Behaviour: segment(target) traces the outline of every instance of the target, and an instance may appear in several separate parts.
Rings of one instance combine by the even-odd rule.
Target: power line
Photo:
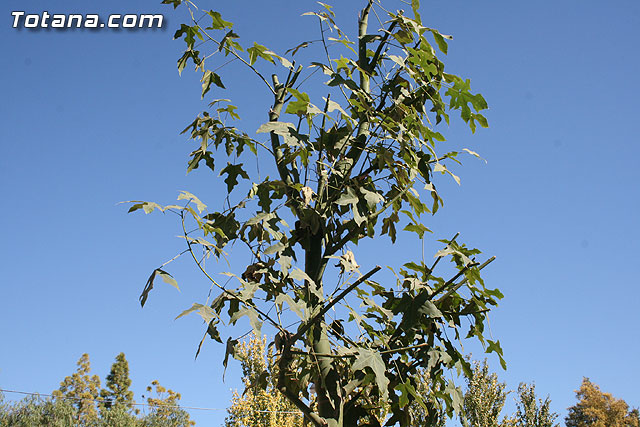
[[[85,398],[65,396],[55,396],[51,394],[30,392],[21,391],[4,389],[0,389],[0,392],[27,395],[40,397],[41,396],[53,397],[53,398],[65,400],[87,401],[100,402],[111,402],[111,399],[103,399]],[[134,403],[130,404],[135,406],[152,407],[173,408],[182,409],[199,410],[206,411],[226,411],[228,408],[214,408],[194,407],[177,405]],[[302,412],[292,411],[280,411],[258,410],[254,410],[254,412],[263,413],[285,413],[302,415]]]

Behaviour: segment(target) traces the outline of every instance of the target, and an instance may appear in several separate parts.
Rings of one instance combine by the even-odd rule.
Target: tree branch
[[[442,302],[457,290],[469,280],[466,278],[457,284],[452,288],[444,295],[435,302],[436,304]],[[493,256],[490,258],[477,268],[479,269],[477,270],[481,270],[484,268],[496,259],[496,258],[497,257]]]
[[[203,274],[217,287],[225,294],[238,301],[244,305],[253,309],[276,328],[281,331],[284,331],[281,325],[265,313],[254,304],[246,301],[236,295],[219,284],[218,284],[216,280],[211,277],[198,260],[194,253],[189,239],[187,233],[184,220],[184,214],[181,212],[183,233],[188,246],[188,249],[194,261]]]
[[[238,54],[235,50],[227,48],[226,51],[230,53],[235,57],[242,62],[248,67],[264,82],[271,92],[275,95],[274,89],[257,69]],[[215,39],[206,32],[205,28],[199,25],[193,14],[193,11],[189,7],[189,11],[191,15],[191,18],[194,23],[208,39],[214,42],[219,48],[223,47],[220,42]]]
[[[314,317],[303,324],[301,326],[292,338],[292,343],[294,343],[304,335],[309,330],[311,326],[324,316],[333,306],[359,285],[381,269],[381,266],[377,266],[361,277],[343,291],[336,297],[334,298],[319,311]]]

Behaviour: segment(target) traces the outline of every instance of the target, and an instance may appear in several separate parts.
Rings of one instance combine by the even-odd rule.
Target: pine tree
[[[110,372],[106,378],[106,388],[101,390],[100,395],[104,401],[103,406],[106,410],[113,408],[125,408],[131,410],[134,402],[133,397],[133,393],[129,388],[131,385],[131,380],[129,377],[129,366],[124,353],[121,353],[116,356],[116,360],[111,367]]]
[[[133,411],[133,393],[129,388],[131,385],[131,380],[129,376],[129,365],[123,352],[116,356],[116,361],[112,364],[110,372],[106,378],[105,388],[101,390],[100,395],[102,401],[100,404],[100,414],[103,427],[124,427],[136,425],[136,421]]]
[[[582,382],[580,389],[576,391],[576,395],[579,401],[577,404],[569,408],[569,413],[565,420],[567,427],[639,427],[639,422],[637,411],[629,410],[629,406],[624,400],[615,398],[609,393],[602,392],[598,386],[585,377]]]
[[[90,364],[89,355],[85,353],[81,357],[77,363],[78,368],[76,372],[70,376],[68,376],[60,383],[60,388],[52,393],[55,398],[67,400],[77,408],[76,421],[78,426],[90,426],[95,425],[98,421],[98,414],[96,406],[96,402],[98,398],[100,386],[100,378],[96,375],[90,376]]]

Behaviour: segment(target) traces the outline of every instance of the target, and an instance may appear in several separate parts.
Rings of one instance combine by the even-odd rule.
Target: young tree
[[[569,408],[569,412],[565,420],[567,427],[639,427],[638,413],[634,410],[629,410],[629,406],[624,400],[615,398],[609,393],[602,392],[598,386],[585,377],[582,382],[580,389],[576,391],[576,396],[579,400],[577,404]]]
[[[515,422],[518,427],[557,427],[559,424],[553,424],[558,415],[550,410],[550,399],[548,396],[544,401],[536,397],[534,384],[529,385],[521,382],[518,389],[517,411],[514,418]]]
[[[486,315],[503,294],[484,285],[479,271],[494,259],[477,261],[478,250],[468,248],[454,237],[445,241],[432,264],[419,257],[392,268],[394,276],[375,275],[382,267],[360,260],[367,269],[361,274],[354,246],[387,236],[393,244],[399,232],[406,231],[422,239],[430,231],[422,220],[423,213],[435,213],[443,202],[436,188],[438,175],[448,174],[460,181],[446,166],[459,152],[438,153],[444,137],[435,127],[456,111],[472,131],[488,123],[480,111],[488,107],[482,95],[471,93],[470,81],[446,72],[435,48],[446,54],[448,36],[422,24],[418,0],[411,1],[412,16],[387,10],[380,1],[366,0],[357,20],[356,42],[337,25],[332,7],[321,3],[322,10],[306,14],[319,21],[318,41],[304,41],[291,50],[289,60],[258,43],[243,48],[232,24],[213,9],[198,17],[191,1],[163,0],[177,7],[183,3],[194,20],[181,26],[174,37],[183,37],[188,47],[178,62],[180,72],[191,60],[202,73],[203,97],[214,87],[225,88],[217,69],[208,68],[209,58],[228,57],[248,68],[274,99],[265,109],[269,121],[258,128],[256,139],[232,125],[240,116],[228,100],[214,99],[211,112],[203,112],[185,130],[198,144],[189,161],[188,172],[204,164],[213,171],[226,155],[228,163],[219,170],[229,191],[222,207],[212,212],[194,195],[183,191],[177,199],[187,201],[185,205],[161,206],[155,203],[135,201],[129,211],[170,211],[180,216],[188,253],[202,273],[220,292],[213,302],[196,303],[181,315],[196,311],[207,323],[209,337],[222,343],[218,327],[226,322],[233,326],[244,317],[258,333],[265,322],[275,334],[271,343],[277,352],[278,388],[314,426],[379,425],[376,414],[384,407],[389,409],[388,425],[412,426],[411,402],[442,401],[448,416],[461,407],[462,393],[444,374],[452,368],[471,376],[471,368],[458,347],[459,337],[477,338],[504,363],[499,342],[483,337]],[[206,257],[227,258],[233,249],[235,257],[249,256],[248,266],[228,274],[238,280],[236,289],[221,285],[203,264]],[[140,297],[143,306],[157,276],[177,286],[172,276],[164,270],[164,264],[153,271]],[[275,177],[264,177],[241,161],[251,155],[258,155],[263,169],[270,159]],[[424,395],[417,394],[416,372],[425,371],[433,385]],[[435,274],[439,261],[447,256],[453,263],[452,273]],[[225,358],[238,356],[238,339],[227,338]],[[303,49],[309,50],[309,68],[295,62],[294,56]],[[377,31],[370,31],[369,18],[382,15],[388,18]],[[326,86],[313,85],[313,69],[323,73]],[[469,320],[469,330],[462,331],[463,320]],[[335,259],[338,270],[327,269]],[[211,54],[199,53],[211,45]]]
[[[249,341],[242,341],[237,349],[236,357],[241,360],[245,390],[241,395],[234,391],[231,407],[227,410],[229,414],[225,421],[225,427],[297,427],[303,424],[302,415],[299,410],[288,401],[277,389],[277,373],[274,374],[275,362],[272,350],[265,351],[266,337],[262,339],[254,334]],[[266,382],[264,389],[255,385]]]
[[[91,426],[96,424],[98,419],[97,403],[100,387],[100,378],[96,375],[90,376],[91,369],[89,355],[85,353],[81,357],[77,363],[77,371],[70,376],[68,376],[60,383],[60,388],[52,393],[55,398],[66,399],[76,407],[76,423],[80,426]]]
[[[504,417],[500,421],[500,415],[504,407],[508,393],[505,389],[507,384],[499,382],[496,373],[490,373],[486,359],[483,363],[478,362],[474,362],[472,375],[467,380],[467,390],[464,396],[464,413],[460,420],[464,427],[507,427],[515,425],[512,418]]]

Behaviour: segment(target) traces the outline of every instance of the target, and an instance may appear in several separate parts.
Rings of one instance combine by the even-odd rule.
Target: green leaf
[[[507,368],[506,362],[503,357],[503,351],[500,344],[499,340],[495,341],[489,340],[487,338],[487,342],[489,345],[485,352],[485,353],[489,353],[494,352],[498,355],[502,368],[506,370]]]
[[[285,113],[290,114],[294,114],[300,116],[305,115],[309,109],[310,101],[309,95],[305,93],[289,87],[288,91],[295,97],[296,101],[290,101],[287,106]]]
[[[219,75],[208,70],[203,74],[203,76],[201,80],[202,84],[202,92],[201,96],[203,99],[205,95],[210,89],[211,84],[214,84],[220,88],[225,89],[225,88]]]
[[[152,202],[127,201],[122,203],[136,203],[129,208],[128,213],[133,212],[142,208],[146,215],[150,213],[157,209],[162,212],[166,209],[156,203]]]
[[[405,383],[400,383],[394,388],[402,393],[399,397],[398,403],[400,407],[401,408],[405,407],[409,402],[409,395],[408,386],[412,387],[410,383],[408,381]]]
[[[359,190],[363,195],[366,201],[369,208],[373,208],[379,203],[384,201],[384,197],[381,195],[375,192],[366,189],[362,187]]]
[[[188,46],[189,50],[194,47],[195,41],[195,37],[197,37],[201,40],[203,40],[203,37],[200,31],[200,29],[197,25],[189,26],[185,24],[181,24],[180,30],[179,28],[174,35],[174,39],[177,39],[184,35],[184,39]]]
[[[201,213],[205,210],[207,206],[203,203],[194,195],[189,192],[185,191],[181,191],[180,195],[178,196],[178,200],[187,200],[191,201],[195,203],[199,213]]]
[[[436,30],[432,29],[430,29],[438,46],[439,49],[445,54],[447,54],[448,48],[447,42],[445,41],[445,37],[451,39],[453,38],[451,36],[443,35]]]
[[[255,41],[253,47],[248,48],[247,51],[249,54],[249,61],[252,66],[255,63],[258,57],[266,60],[274,64],[275,64],[272,54],[267,47],[258,44]]]
[[[448,382],[444,390],[447,395],[451,397],[451,400],[454,411],[459,415],[463,409],[464,396],[462,392],[459,387],[455,387],[455,386],[452,382]]]
[[[191,308],[184,311],[175,318],[175,320],[196,311],[202,318],[208,325],[213,319],[218,318],[217,314],[211,307],[197,303],[194,303]]]
[[[420,1],[418,0],[411,0],[411,4],[412,10],[414,13],[414,14],[418,14],[418,12],[420,5]]]
[[[243,164],[242,163],[235,165],[228,163],[226,167],[222,169],[219,175],[226,174],[228,175],[224,181],[227,185],[228,190],[229,194],[238,183],[237,177],[240,176],[245,179],[249,180],[250,179],[246,171],[242,168]]]
[[[275,303],[281,306],[285,301],[288,304],[292,311],[293,311],[299,316],[301,320],[308,320],[304,313],[305,306],[303,302],[295,302],[292,297],[285,293],[281,293],[275,298]]]
[[[162,0],[161,4],[172,4],[175,10],[180,4],[181,4],[183,0]]]
[[[434,318],[439,318],[443,316],[442,312],[437,308],[433,302],[427,300],[420,308],[419,310],[418,310],[420,314],[427,314],[429,317]]]
[[[294,56],[300,48],[301,49],[308,47],[312,42],[306,41],[301,43],[295,47],[287,50],[285,53],[285,54],[289,54],[287,53],[292,52],[292,56]]]
[[[346,192],[347,193],[343,193],[336,201],[336,204],[341,205],[349,205],[349,204],[353,205],[357,204],[359,200],[356,194],[351,187],[347,187]]]
[[[226,370],[228,362],[228,358],[230,355],[235,358],[236,350],[235,348],[238,343],[238,341],[229,337],[227,341],[226,346],[225,354],[223,362],[224,369],[223,376],[224,378],[224,372],[226,372]]]
[[[163,281],[171,285],[180,291],[180,289],[178,285],[176,280],[168,273],[160,269],[156,269],[156,271],[157,275],[161,277]]]
[[[353,372],[362,371],[369,367],[374,373],[381,396],[385,402],[388,398],[388,389],[389,379],[385,376],[386,368],[380,353],[374,350],[363,348],[358,348],[358,354],[352,367]]]
[[[212,18],[212,22],[211,27],[207,28],[208,29],[213,29],[218,30],[216,29],[232,28],[234,23],[223,20],[220,13],[216,11],[211,10],[206,13]]]
[[[157,270],[154,270],[151,275],[150,275],[140,296],[139,298],[142,308],[145,304],[148,297],[149,292],[153,289],[153,283],[157,273]]]
[[[263,252],[264,255],[269,255],[282,252],[285,248],[287,246],[281,242],[277,242],[277,243],[265,249]]]
[[[290,272],[289,277],[290,277],[295,280],[306,281],[314,286],[315,286],[315,282],[307,275],[307,273],[297,267]]]
[[[412,232],[416,232],[421,240],[424,236],[424,232],[433,232],[428,228],[420,223],[412,223],[405,226],[404,230]]]
[[[480,114],[475,114],[474,117],[483,128],[487,128],[489,127],[487,119],[482,115]]]
[[[259,336],[260,334],[262,323],[259,319],[258,312],[257,314],[256,310],[250,307],[244,307],[237,311],[230,317],[229,322],[231,324],[235,324],[241,317],[245,316],[249,317],[250,323],[255,333]]]
[[[259,127],[256,133],[268,133],[272,132],[278,135],[283,136],[285,144],[291,147],[300,146],[299,140],[296,136],[298,135],[296,131],[296,127],[293,123],[283,122],[267,122]]]
[[[486,294],[493,296],[499,299],[503,299],[504,297],[503,293],[498,289],[486,289]]]

